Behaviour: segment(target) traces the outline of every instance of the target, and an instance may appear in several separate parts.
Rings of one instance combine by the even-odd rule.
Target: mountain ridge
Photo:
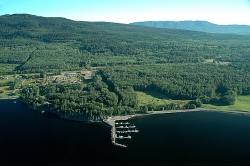
[[[153,27],[158,28],[169,28],[176,29],[187,30],[203,32],[212,33],[231,34],[250,34],[250,26],[248,25],[237,25],[239,24],[223,25],[216,24],[206,21],[193,21],[187,20],[185,21],[154,21],[134,22],[129,24],[134,25],[136,25]]]
[[[82,36],[91,35],[103,34],[107,35],[112,34],[112,35],[121,36],[121,33],[132,38],[136,36],[151,37],[155,38],[158,37],[179,38],[197,38],[195,39],[212,38],[223,39],[228,37],[227,34],[210,34],[202,32],[182,29],[170,29],[168,28],[156,29],[153,27],[141,26],[130,24],[124,24],[108,22],[94,22],[80,21],[76,21],[61,17],[46,17],[27,14],[14,14],[12,15],[4,15],[0,16],[0,27],[1,25],[0,33],[1,38],[10,38],[18,36],[31,38],[34,39],[41,39],[41,36],[47,43],[47,35],[54,36],[52,39],[71,38],[78,38]],[[56,37],[55,36],[57,34],[61,34]],[[234,37],[239,38],[236,35]],[[53,33],[53,35],[50,34]]]

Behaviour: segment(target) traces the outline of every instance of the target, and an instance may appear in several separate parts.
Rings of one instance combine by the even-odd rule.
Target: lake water
[[[210,112],[203,112],[183,113],[159,115],[140,117],[129,119],[130,123],[135,125],[140,132],[131,134],[132,140],[118,140],[119,143],[127,144],[128,148],[117,147],[111,144],[110,137],[110,127],[102,123],[93,123],[75,122],[63,120],[51,114],[43,114],[35,112],[18,102],[14,105],[13,100],[0,100],[0,165],[5,164],[167,164],[250,164],[250,116],[226,113]]]

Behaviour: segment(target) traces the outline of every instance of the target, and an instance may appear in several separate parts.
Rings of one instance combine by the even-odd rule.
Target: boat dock
[[[111,125],[111,140],[112,144],[117,145],[115,146],[125,147],[126,149],[127,146],[122,144],[116,143],[117,134],[116,133],[115,120],[113,120],[109,118],[108,120],[103,120],[103,122],[109,125],[110,127]]]
[[[138,130],[134,129],[136,130],[129,130],[125,131],[127,130],[123,131],[116,131],[116,133],[135,133],[140,131]]]
[[[128,126],[127,125],[129,125],[129,122],[116,122],[116,120],[126,120],[131,117],[121,119],[122,118],[110,117],[106,120],[103,120],[104,123],[108,124],[111,128],[111,140],[112,144],[117,145],[115,146],[125,147],[126,149],[127,145],[120,144],[116,142],[116,139],[131,139],[131,136],[130,135],[126,136],[119,135],[119,136],[115,133],[131,133],[135,132],[133,133],[139,132],[139,130],[136,130],[134,125]],[[127,131],[118,131],[115,129],[127,129]],[[125,125],[127,126],[115,126],[117,125]],[[129,129],[133,129],[134,130],[129,130]],[[130,116],[132,117],[134,116]]]
[[[114,124],[118,125],[122,124],[120,125],[125,124],[131,124],[128,122],[119,122],[121,123],[117,122]]]

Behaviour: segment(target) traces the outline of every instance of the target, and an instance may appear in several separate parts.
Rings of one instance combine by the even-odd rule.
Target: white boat
[[[131,136],[129,135],[126,137],[122,137],[124,138],[131,139]]]
[[[139,130],[135,130],[137,129],[133,130],[130,130],[130,132],[139,132]]]
[[[129,126],[129,128],[135,128],[137,126],[132,125],[134,126]]]
[[[117,126],[119,127],[115,127],[118,128],[124,128],[124,126]]]
[[[119,122],[121,123],[118,122],[114,124],[116,124],[116,125],[129,124],[129,122]]]
[[[126,131],[115,131],[118,133],[126,133]]]
[[[115,138],[121,139],[125,138],[124,137],[120,135],[121,136],[119,136]]]

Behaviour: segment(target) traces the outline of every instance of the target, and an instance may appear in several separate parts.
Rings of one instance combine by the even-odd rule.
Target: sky
[[[250,25],[250,0],[0,0],[0,15],[11,14],[19,14],[24,13],[47,17],[64,17],[72,20],[85,21],[100,21],[122,23],[127,23],[143,21],[173,21],[196,20],[208,21],[217,24],[225,25],[232,24]]]

